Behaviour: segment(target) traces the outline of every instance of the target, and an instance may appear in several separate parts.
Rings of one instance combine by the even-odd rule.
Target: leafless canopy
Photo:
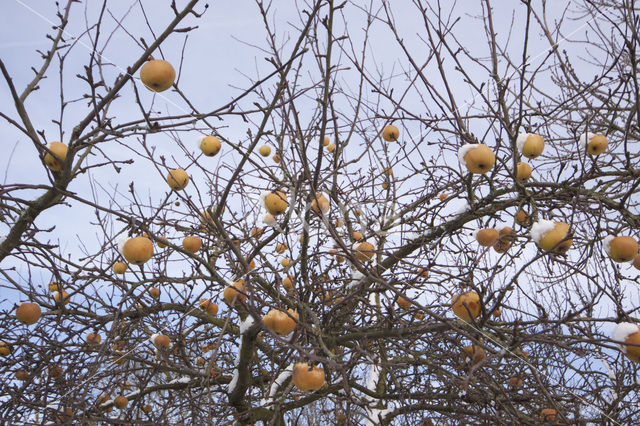
[[[0,52],[3,103],[0,112],[6,168],[0,194],[0,417],[3,423],[172,424],[540,424],[638,424],[638,345],[621,346],[611,335],[616,323],[638,323],[638,272],[627,256],[618,264],[609,236],[638,236],[640,170],[639,8],[633,0],[530,1],[316,0],[235,2],[252,33],[230,31],[224,3],[194,0],[66,1],[48,16],[16,1],[36,26],[48,27],[47,47],[28,73],[20,57]],[[140,70],[151,57],[171,62],[177,76],[171,88],[155,93],[141,83]],[[471,158],[457,152],[466,144],[485,144],[495,154],[495,164],[483,173],[470,173]],[[152,258],[126,264],[121,244],[141,235],[153,242]],[[538,134],[545,140],[543,154],[529,160],[519,146],[525,134]],[[20,323],[15,311],[24,301],[38,304],[43,314],[33,326]],[[297,362],[319,367],[325,381],[304,392],[305,366],[293,371]],[[173,169],[183,169],[190,178],[184,189],[172,190],[165,177]],[[540,240],[555,222],[567,223],[569,231],[549,245]],[[208,157],[195,141],[213,135],[221,142],[221,151]],[[592,134],[606,136],[609,146],[598,156],[586,150]],[[480,245],[476,229],[505,229],[499,240]],[[531,166],[531,177],[525,180],[517,171],[521,161]],[[50,143],[58,141],[68,146],[64,160]],[[282,311],[279,322],[262,319],[271,309]],[[191,250],[184,237],[198,237],[203,245]],[[269,194],[285,205],[279,212],[270,205]],[[397,127],[397,140],[382,131],[391,124]],[[248,52],[253,65],[235,60]],[[125,262],[126,272],[116,273],[116,262]],[[274,332],[288,323],[293,332]]]

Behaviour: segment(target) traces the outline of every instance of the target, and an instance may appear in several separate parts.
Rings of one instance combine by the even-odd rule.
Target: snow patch
[[[262,191],[259,198],[261,206],[266,210],[265,199],[266,196],[272,192],[270,191]]]
[[[367,380],[366,389],[372,392],[376,392],[376,388],[379,380],[382,369],[378,362],[370,358],[371,366]],[[388,408],[381,409],[372,407],[367,407],[366,410],[368,414],[365,425],[370,426],[379,425],[389,410]],[[371,404],[375,403],[377,399],[366,394],[365,397]]]
[[[588,132],[584,134],[582,134],[580,135],[579,140],[582,144],[586,146],[595,135],[594,133]]]
[[[620,347],[621,351],[626,354],[627,346],[620,344],[625,342],[630,335],[640,331],[640,327],[632,323],[624,322],[616,325],[612,333],[612,340],[616,341]]]
[[[480,229],[475,229],[477,230],[473,231],[472,236],[474,240],[478,238],[477,237],[478,233],[482,230]]]
[[[276,217],[268,213],[264,215],[262,220],[263,222],[264,223],[269,226],[275,226],[277,223]]]
[[[391,214],[385,217],[382,217],[378,220],[373,232],[381,236],[385,236],[392,232],[393,228],[397,227],[400,223],[400,217],[394,214]]]
[[[461,215],[469,211],[470,209],[470,205],[469,205],[467,200],[465,199],[464,199],[462,204],[457,208],[454,214],[457,215]]]
[[[284,371],[279,374],[274,383],[271,387],[270,392],[270,396],[276,395],[275,394],[275,390],[284,383],[285,380],[292,375],[293,369],[293,363],[290,363]]]
[[[371,292],[369,295],[369,303],[370,305],[375,307],[377,305],[376,294],[377,293]]]
[[[459,161],[462,166],[466,167],[466,162],[464,159],[465,155],[472,149],[478,148],[479,144],[466,144],[459,148],[458,153],[458,157]]]
[[[269,393],[267,398],[261,400],[260,404],[263,406],[269,405],[273,402],[273,398],[278,390],[283,384],[286,380],[292,376],[293,368],[293,363],[291,363],[277,376],[274,382],[270,387]]]
[[[526,141],[531,134],[529,133],[522,133],[520,134],[519,134],[517,139],[516,142],[517,147],[520,153],[522,153],[523,147]]]
[[[240,332],[241,335],[246,333],[249,329],[249,328],[255,324],[255,321],[251,315],[247,315],[245,319],[241,321],[239,326]]]
[[[366,421],[365,426],[376,426],[381,424],[381,422],[386,416],[390,410],[388,408],[382,409],[374,408],[369,410],[370,414]]]
[[[616,376],[614,372],[607,361],[606,360],[602,358],[601,360],[604,365],[607,372],[608,377],[613,381],[617,380],[616,379]]]
[[[380,374],[382,369],[381,368],[378,364],[374,363],[375,364],[372,364],[368,379],[367,381],[366,388],[371,391],[374,392],[376,391],[376,387],[379,380]],[[369,397],[372,401],[375,398]]]
[[[611,241],[615,238],[613,235],[608,235],[602,240],[603,248],[606,253],[606,254],[610,256],[610,245]]]
[[[534,223],[531,228],[530,234],[532,239],[537,243],[539,243],[542,237],[548,232],[554,229],[555,225],[553,221],[543,219]]]
[[[128,238],[126,237],[121,237],[118,241],[118,251],[122,257],[123,255],[123,249],[125,244],[128,240]]]
[[[237,385],[237,383],[239,379],[239,372],[237,368],[234,371],[232,379],[228,386],[228,393],[232,393]]]
[[[363,280],[364,276],[365,275],[355,269],[352,273],[352,279],[346,288],[350,289],[356,286]]]

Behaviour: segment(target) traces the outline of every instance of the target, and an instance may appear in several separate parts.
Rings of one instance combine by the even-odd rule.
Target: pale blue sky
[[[199,29],[190,32],[178,85],[201,111],[216,109],[250,84],[244,74],[254,78],[271,72],[274,68],[264,60],[266,54],[253,46],[266,47],[263,24],[253,0],[213,1],[202,19],[188,17],[180,27],[198,25]],[[0,16],[0,54],[20,91],[33,75],[29,68],[40,63],[36,49],[47,49],[50,43],[44,36],[52,30],[47,20],[56,21],[53,3],[46,0],[30,1],[6,0],[5,13]],[[80,258],[78,235],[83,244],[95,250],[102,238],[97,228],[84,228],[82,222],[95,219],[91,208],[72,202],[73,207],[57,206],[39,217],[37,223],[42,229],[56,224],[56,230],[49,235],[54,240],[59,239],[65,253]],[[133,165],[125,165],[119,175],[110,167],[95,169],[90,173],[96,183],[111,192],[117,186],[125,195],[130,182],[134,181],[139,197],[159,202],[167,191],[163,176],[146,160],[139,160]],[[7,174],[7,183],[39,183],[48,181],[31,141],[0,119],[4,151],[15,149],[9,165],[7,155],[0,161],[3,178]],[[407,80],[399,74],[410,67],[385,23],[374,21],[368,47],[367,71],[373,79],[379,78],[378,71],[398,76],[392,84],[401,92]],[[50,121],[59,115],[59,84],[56,60],[39,91],[30,96],[27,105],[36,128],[45,130],[48,141],[59,140],[57,127]],[[475,18],[481,13],[479,2],[459,2],[451,19],[460,16],[456,38],[474,55],[488,58],[489,51],[481,21]],[[411,1],[389,2],[398,31],[418,62],[422,64],[428,52],[422,41],[422,18]],[[520,3],[495,2],[494,21],[498,39],[503,41],[513,25],[509,48],[516,63],[521,61],[524,9]],[[105,78],[110,81],[138,57],[142,49],[130,36],[118,30],[103,54],[104,61],[113,63],[105,68]],[[132,8],[121,24],[137,38],[144,37],[148,42],[153,38],[142,18],[138,2],[119,0],[108,2],[109,10],[120,20]],[[65,65],[63,83],[67,100],[83,94],[85,87],[76,76],[91,53],[90,47],[79,45],[74,48]],[[298,25],[298,13],[291,1],[273,1],[280,42],[297,34],[291,25]],[[125,122],[140,118],[141,114],[134,102],[133,92],[129,83],[111,109],[116,121]],[[161,153],[176,160],[169,160],[169,165],[186,166],[188,161],[184,153],[167,134],[152,134],[148,140]],[[356,49],[361,45],[365,18],[362,8],[350,5],[343,9],[349,32]],[[167,2],[148,0],[142,2],[155,32],[159,31],[173,16]],[[236,141],[246,140],[247,129],[254,127],[237,118],[227,118],[222,122],[212,120],[223,136]],[[111,142],[100,146],[112,159],[125,160],[136,156],[129,148],[138,149],[137,141],[130,139],[123,143]],[[171,36],[160,46],[164,55],[177,69],[185,35],[179,32]],[[156,109],[178,113],[186,110],[183,102],[170,90],[155,96]],[[534,25],[533,35],[528,42],[533,67],[545,58],[548,45]],[[85,3],[73,5],[68,33],[77,36],[85,29]],[[69,106],[65,112],[64,129],[68,135],[75,122],[86,113],[86,101],[81,101]],[[208,170],[216,170],[222,162],[232,166],[238,157],[223,146],[222,153],[213,159],[202,159]],[[451,68],[454,92],[459,100],[474,101],[470,91],[453,70],[453,63],[449,61],[444,64]],[[580,39],[588,29],[588,21],[565,22],[565,32]],[[70,189],[89,197],[92,190],[85,175],[71,184]],[[3,111],[15,117],[7,86],[3,81],[0,85]],[[566,2],[549,2],[546,9],[550,21],[558,20]],[[178,135],[192,153],[196,153],[196,132]],[[473,64],[470,68],[477,82],[489,80],[489,74]],[[94,22],[100,2],[90,1],[86,13],[89,21]],[[116,24],[108,15],[101,36],[102,44]],[[418,114],[423,107],[415,93],[405,99],[405,105],[413,105]],[[356,72],[343,72],[344,84],[356,82]],[[151,92],[140,90],[143,103],[148,106],[154,98]],[[485,128],[482,123],[471,123],[471,130],[481,134]],[[251,108],[255,97],[250,96],[241,103],[241,108]],[[189,169],[196,183],[203,174],[196,169]],[[344,33],[345,22],[339,21],[336,27],[336,33]],[[442,88],[440,80],[434,71],[432,84]],[[586,80],[590,74],[588,69],[579,69]],[[6,232],[6,224],[0,222],[0,234]],[[80,41],[86,45],[90,40],[84,36]],[[360,149],[354,143],[353,156]],[[41,281],[49,280],[45,271]],[[550,91],[555,90],[545,77]],[[391,156],[398,151],[392,146]],[[582,52],[569,51],[571,56]],[[274,87],[272,81],[264,87]]]
[[[233,1],[213,1],[202,19],[188,17],[180,27],[198,25],[199,29],[190,32],[179,82],[180,87],[201,111],[216,109],[240,92],[236,87],[248,87],[248,81],[242,74],[255,78],[271,72],[273,67],[264,60],[266,54],[251,45],[265,47],[265,32],[256,5],[250,0]],[[40,63],[36,49],[47,49],[49,42],[44,35],[52,30],[47,20],[56,21],[53,3],[45,0],[34,1],[8,0],[0,20],[0,54],[20,91],[33,75],[29,68]],[[133,165],[124,165],[119,175],[111,167],[95,169],[90,174],[97,183],[110,191],[117,186],[126,193],[128,184],[134,180],[138,195],[158,201],[167,191],[162,174],[155,170],[148,161],[140,160]],[[9,165],[6,157],[2,169],[7,175],[7,182],[35,183],[46,182],[46,174],[37,157],[31,142],[4,121],[0,120],[6,151],[16,148]],[[374,19],[368,47],[368,72],[373,79],[378,78],[378,71],[398,75],[409,67],[387,25]],[[36,129],[44,129],[48,141],[59,140],[57,127],[50,121],[59,115],[59,85],[56,60],[38,91],[30,96],[27,105]],[[77,254],[78,218],[93,217],[92,209],[72,202],[73,208],[59,205],[37,219],[39,227],[57,226],[50,238],[59,239],[69,253]],[[423,47],[422,18],[411,1],[390,2],[395,25],[418,63],[423,62],[429,50]],[[456,37],[471,53],[486,58],[489,52],[481,21],[476,18],[481,12],[478,2],[459,3],[449,19],[461,18]],[[503,40],[513,25],[509,48],[513,50],[514,61],[520,62],[524,9],[517,1],[508,7],[496,2],[494,21],[498,39]],[[118,30],[103,53],[104,61],[114,65],[105,67],[105,78],[111,81],[137,57],[143,49],[130,36]],[[81,97],[86,86],[76,77],[91,54],[88,37],[83,37],[70,54],[65,66],[63,83],[66,99]],[[138,2],[120,0],[108,2],[108,8],[118,20],[123,18],[122,25],[137,38],[152,39],[151,31],[145,26]],[[298,13],[289,1],[274,1],[273,5],[280,41],[297,33],[290,28],[298,22]],[[85,28],[85,13],[89,22],[94,22],[101,1],[73,5],[67,34],[80,35]],[[152,134],[148,139],[158,152],[176,160],[169,160],[169,165],[186,166],[188,162],[183,152],[167,134]],[[116,121],[124,122],[141,118],[129,83],[111,109]],[[362,8],[349,4],[344,12],[352,42],[358,48],[362,41],[365,14]],[[167,2],[142,1],[153,29],[157,33],[173,16]],[[212,120],[223,136],[236,141],[244,140],[250,126],[238,118],[228,118],[223,122]],[[180,33],[171,36],[160,46],[164,55],[177,69],[185,35]],[[100,146],[112,159],[124,160],[137,156],[129,150],[139,148],[131,138],[123,144],[112,142]],[[155,97],[156,109],[178,113],[188,110],[176,94],[169,90]],[[67,135],[76,121],[86,113],[86,102],[81,101],[68,106],[65,112],[64,129]],[[534,35],[529,42],[529,51],[535,65],[544,58],[547,44],[536,31],[534,26]],[[473,102],[471,93],[452,69],[453,88],[462,110],[466,108],[464,101]],[[221,161],[233,165],[237,157],[223,146],[222,154],[212,159],[204,159],[209,170],[217,169]],[[86,176],[72,183],[70,189],[87,197],[91,192]],[[0,95],[5,101],[3,111],[15,117],[5,82],[0,85]],[[101,47],[115,25],[114,19],[107,13],[101,36]],[[554,2],[546,6],[549,20],[558,19],[564,6]],[[178,135],[192,154],[196,153],[195,133]],[[586,22],[566,23],[565,31],[577,30],[576,37],[586,30]],[[91,230],[89,235],[80,235],[84,244],[97,248],[98,240]],[[478,81],[489,80],[487,72],[476,66],[470,66]],[[412,94],[404,100],[406,105],[414,105],[417,112],[422,108],[419,98]],[[140,90],[143,103],[148,106],[154,97],[149,91]],[[357,81],[355,72],[343,72],[344,84]],[[255,98],[250,96],[241,104],[241,108],[251,108]],[[406,83],[401,75],[393,83],[400,91]],[[471,130],[482,135],[484,126],[471,123]],[[345,22],[336,24],[336,33],[344,33]],[[189,169],[196,182],[199,176],[199,170]],[[442,87],[439,78],[434,74],[433,85]],[[6,232],[6,224],[0,224],[0,233]],[[444,65],[453,67],[451,60]]]

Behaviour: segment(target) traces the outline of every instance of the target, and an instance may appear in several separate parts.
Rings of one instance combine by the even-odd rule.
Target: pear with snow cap
[[[492,169],[495,163],[495,155],[489,147],[483,144],[464,144],[458,151],[458,158],[461,164],[466,167],[468,171],[474,174],[483,174]]]
[[[612,340],[616,341],[622,353],[635,363],[640,363],[640,327],[632,323],[624,322],[616,325],[612,334]]]
[[[620,263],[632,261],[638,253],[639,246],[637,241],[633,237],[627,236],[620,236],[616,237],[609,235],[603,239],[603,247],[608,256],[614,261]]]
[[[538,247],[547,252],[552,251],[557,254],[565,254],[571,246],[573,241],[571,238],[566,238],[570,236],[570,228],[568,224],[564,222],[555,222],[548,220],[540,220],[532,225],[531,230],[531,236],[538,246]]]
[[[60,172],[63,168],[63,163],[66,159],[68,148],[64,143],[60,142],[52,142],[47,145],[48,150],[52,153],[47,152],[44,156],[44,162],[47,167],[51,170],[55,172]],[[59,158],[62,162],[58,161]]]
[[[544,140],[541,136],[537,134],[527,133],[522,133],[517,137],[516,144],[518,149],[522,155],[530,159],[534,159],[541,155],[544,149]]]
[[[608,140],[606,136],[602,134],[596,134],[589,132],[585,133],[580,136],[580,141],[585,145],[587,153],[593,156],[599,155],[603,153],[607,150],[608,146]]]
[[[162,348],[170,348],[171,346],[170,338],[167,336],[163,334],[153,334],[150,338],[151,342],[153,343],[155,347],[159,349]]]

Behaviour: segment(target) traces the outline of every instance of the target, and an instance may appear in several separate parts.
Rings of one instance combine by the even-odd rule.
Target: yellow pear
[[[221,147],[221,142],[217,137],[213,136],[206,136],[201,139],[200,144],[200,148],[203,154],[207,156],[212,157],[216,155],[220,151]]]
[[[277,334],[284,336],[289,335],[295,329],[298,318],[298,313],[290,308],[287,313],[277,309],[272,309],[263,317],[263,321],[267,328]]]
[[[483,174],[492,169],[495,163],[495,155],[491,149],[487,145],[481,144],[473,144],[471,145],[466,145],[461,149],[464,153],[462,158],[465,165],[469,172],[476,174]]]
[[[368,242],[364,241],[357,246],[356,251],[356,258],[359,260],[364,262],[370,260],[375,254],[375,246]]]
[[[540,135],[536,134],[521,134],[518,138],[518,144],[520,147],[522,155],[530,159],[534,159],[538,157],[543,152],[544,148],[544,139]]]
[[[122,252],[123,255],[128,262],[137,265],[141,265],[148,261],[153,255],[153,245],[150,239],[140,236],[127,240],[123,247]]]
[[[168,172],[166,180],[168,184],[172,190],[177,191],[184,189],[187,185],[189,181],[189,178],[185,170],[181,169],[173,169]]]
[[[323,369],[318,367],[312,367],[307,363],[296,363],[293,368],[292,381],[297,388],[303,392],[315,391],[321,388],[325,381],[325,374]]]
[[[259,154],[264,157],[268,157],[269,156],[271,152],[271,148],[269,146],[265,145],[264,145],[259,148]]]
[[[154,60],[152,59],[144,64],[140,70],[140,78],[143,84],[150,90],[156,92],[161,92],[166,90],[172,86],[175,80],[176,74],[173,67],[169,62],[162,60]]]
[[[516,179],[520,182],[523,183],[527,181],[531,176],[532,172],[532,170],[528,163],[520,162],[517,165],[516,175]]]
[[[285,212],[288,207],[288,203],[286,194],[281,191],[273,191],[266,195],[264,199],[264,204],[267,211],[271,214],[275,216],[279,215]]]
[[[625,346],[626,351],[625,354],[629,359],[636,363],[640,363],[640,346],[635,346],[640,344],[640,330],[639,332],[633,333],[628,336],[625,341],[626,345]]]
[[[590,155],[595,156],[599,155],[606,151],[608,147],[608,140],[606,136],[601,134],[589,134],[589,138],[587,144],[587,151]]]
[[[570,228],[568,224],[564,222],[554,222],[554,227],[546,232],[539,238],[538,245],[542,250],[549,251],[553,250],[555,253],[564,254],[571,247],[573,239],[563,240],[568,236]],[[531,232],[534,232],[533,227]]]
[[[621,236],[613,238],[609,243],[608,253],[612,260],[619,263],[628,262],[634,259],[638,253],[639,247],[637,241],[633,237],[627,236]]]
[[[55,158],[54,156],[47,152],[44,157],[44,161],[46,166],[51,170],[55,172],[60,172],[63,168],[63,164],[56,158],[57,156],[63,163],[66,159],[66,156],[68,151],[68,147],[64,143],[60,142],[52,142],[47,145],[49,150],[56,156]]]
[[[330,209],[330,204],[329,200],[325,197],[323,193],[316,193],[314,198],[312,202],[312,207],[313,211],[317,214],[321,213],[326,215]]]
[[[382,135],[384,140],[388,142],[396,142],[399,136],[399,131],[397,127],[393,125],[387,125],[383,130],[383,131]]]
[[[497,241],[499,237],[499,233],[496,229],[490,228],[480,229],[476,234],[476,239],[481,246],[487,247],[493,245]]]
[[[113,269],[114,273],[119,274],[123,274],[125,273],[127,269],[127,265],[125,263],[121,262],[117,262],[113,265]]]
[[[452,309],[455,315],[467,322],[471,322],[472,318],[477,318],[481,312],[481,307],[479,295],[474,291],[469,291],[467,292],[453,297],[452,302]]]

